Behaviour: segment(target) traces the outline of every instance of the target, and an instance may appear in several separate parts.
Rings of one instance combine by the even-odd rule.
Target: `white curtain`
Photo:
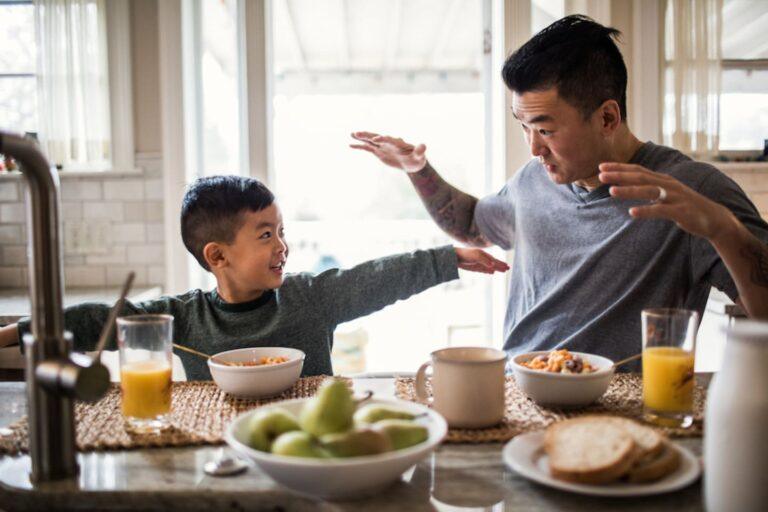
[[[38,49],[38,92],[41,142],[51,162],[71,168],[102,168],[109,165],[111,148],[105,0],[34,0]]]
[[[719,103],[721,88],[721,44],[723,0],[667,0],[665,14],[664,47],[667,66],[664,75],[664,108],[663,129],[664,143],[686,153],[701,157],[711,157],[717,153],[719,144]]]

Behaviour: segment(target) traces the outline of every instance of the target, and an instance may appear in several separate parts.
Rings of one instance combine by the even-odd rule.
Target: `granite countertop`
[[[700,482],[673,493],[649,497],[619,498],[599,498],[567,493],[531,483],[505,466],[501,458],[502,443],[486,444],[446,444],[404,474],[400,482],[374,497],[356,501],[333,502],[304,497],[286,490],[275,483],[254,465],[243,475],[221,478],[207,476],[202,469],[203,464],[219,452],[219,446],[83,453],[78,455],[81,471],[79,479],[36,485],[29,481],[29,456],[0,456],[0,508],[10,510],[60,510],[121,509],[207,511],[228,510],[367,511],[422,511],[505,510],[612,511],[616,510],[666,512],[704,511]],[[0,426],[6,425],[24,413],[23,383],[0,383]],[[378,394],[390,396],[394,393],[393,378],[383,379],[354,379],[356,391],[371,389]],[[682,439],[676,441],[701,455],[701,439]]]
[[[0,289],[0,325],[7,325],[29,315],[31,308],[28,288],[13,288],[11,289]],[[65,288],[63,300],[66,307],[84,302],[103,302],[112,304],[117,300],[121,291],[119,287],[96,288],[82,287]],[[146,286],[143,287],[134,287],[129,295],[129,299],[133,301],[146,300],[160,296],[162,291],[159,286],[150,287]]]

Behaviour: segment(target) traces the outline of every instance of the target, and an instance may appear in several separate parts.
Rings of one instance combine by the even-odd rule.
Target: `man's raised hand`
[[[386,165],[412,173],[422,170],[427,164],[425,155],[426,147],[423,143],[416,146],[407,143],[399,138],[385,136],[370,132],[360,131],[351,133],[351,136],[360,143],[350,144],[351,148],[367,151],[375,155]]]

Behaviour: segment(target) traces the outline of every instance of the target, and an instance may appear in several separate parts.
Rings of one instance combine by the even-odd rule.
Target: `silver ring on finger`
[[[657,198],[650,201],[651,204],[663,203],[667,198],[667,193],[666,189],[660,186],[657,186],[659,193],[658,197]]]

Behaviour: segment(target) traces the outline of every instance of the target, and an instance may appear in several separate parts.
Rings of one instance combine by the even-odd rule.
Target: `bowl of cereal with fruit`
[[[208,364],[213,380],[224,392],[238,397],[249,398],[263,398],[278,395],[292,386],[299,379],[303,366],[305,353],[297,349],[281,347],[251,347],[218,353],[208,359]]]
[[[512,360],[512,367],[517,385],[520,389],[537,403],[541,405],[559,407],[577,407],[587,405],[595,401],[605,393],[614,373],[613,360],[597,355],[570,351],[566,349],[549,351],[538,351],[517,355]]]

